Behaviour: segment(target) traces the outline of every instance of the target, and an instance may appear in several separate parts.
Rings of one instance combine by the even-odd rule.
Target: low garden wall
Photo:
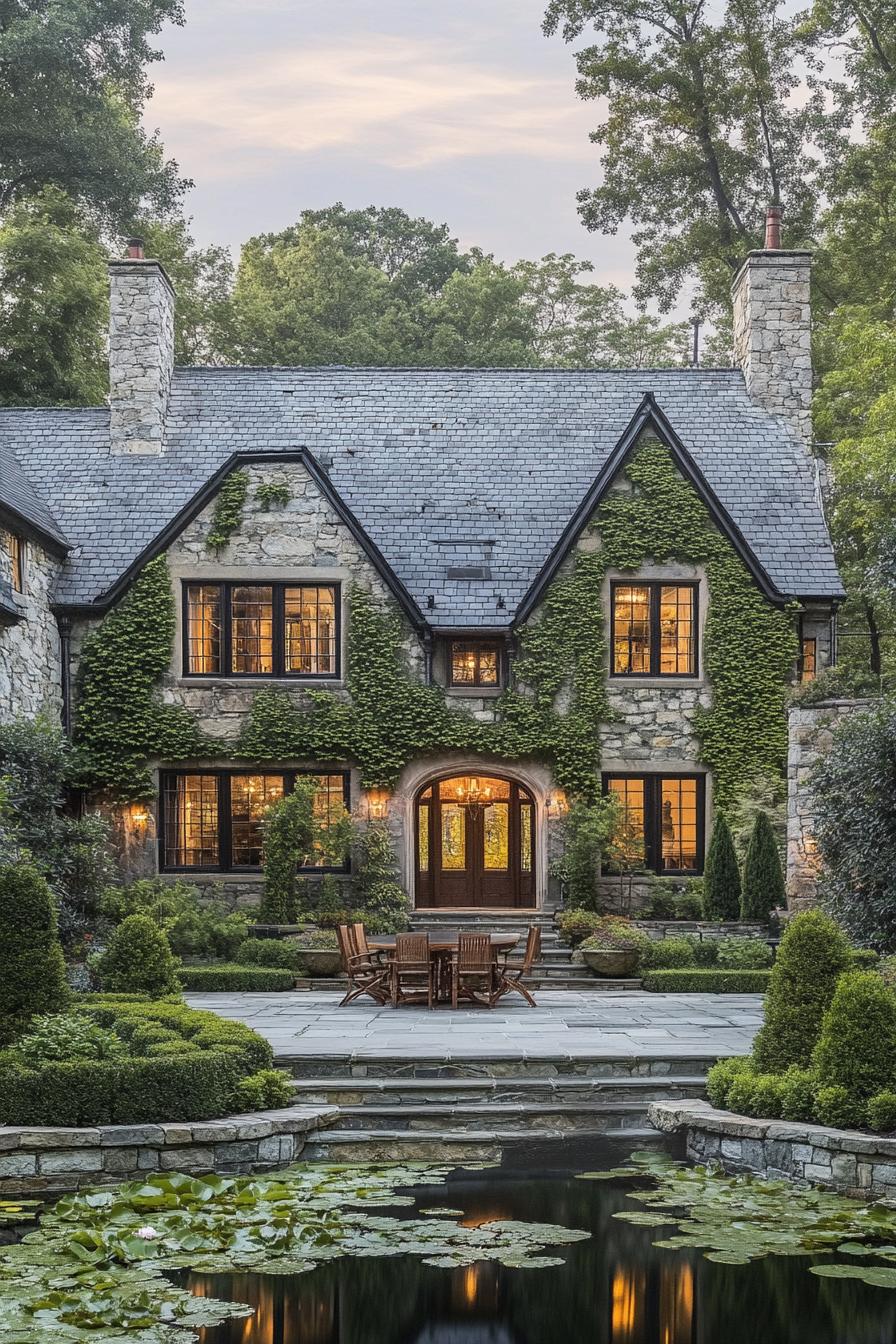
[[[0,1197],[49,1195],[78,1188],[127,1181],[144,1172],[175,1171],[194,1173],[243,1174],[262,1172],[286,1166],[300,1157],[309,1134],[327,1123],[338,1113],[335,1107],[294,1106],[200,1122],[101,1126],[90,1128],[0,1126]]]
[[[645,920],[634,918],[630,922],[656,940],[685,935],[697,936],[702,939],[717,939],[734,937],[749,938],[767,941],[769,936],[768,924],[759,922],[712,921],[687,921]]]
[[[717,1164],[729,1172],[752,1172],[774,1178],[784,1178],[827,1187],[857,1199],[896,1198],[896,1140],[860,1131],[840,1130],[815,1124],[756,1119],[714,1109],[707,1101],[651,1102],[647,1112],[652,1125],[666,1133],[685,1130],[687,1155],[690,1160]]]

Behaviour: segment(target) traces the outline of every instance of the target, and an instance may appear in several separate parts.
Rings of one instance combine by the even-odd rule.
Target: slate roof
[[[0,506],[30,527],[35,529],[46,539],[64,549],[68,544],[49,508],[24,471],[13,450],[14,440],[8,440],[0,431]]]
[[[737,370],[587,371],[501,370],[178,368],[174,377],[162,457],[109,456],[108,410],[0,410],[0,453],[12,451],[75,547],[56,598],[77,603],[99,599],[232,454],[308,448],[434,626],[505,626],[647,393],[651,393],[777,589],[785,595],[831,597],[842,591],[816,490],[813,463],[784,422],[755,407]]]

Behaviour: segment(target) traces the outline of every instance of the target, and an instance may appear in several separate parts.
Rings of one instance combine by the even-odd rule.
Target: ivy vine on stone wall
[[[207,539],[209,546],[216,550],[222,549],[241,524],[249,485],[249,476],[245,470],[235,470],[227,476],[218,492]]]
[[[166,559],[161,557],[149,563],[129,593],[84,646],[76,731],[85,784],[108,789],[117,800],[144,798],[153,793],[146,761],[195,757],[280,762],[294,759],[355,762],[367,787],[392,786],[410,759],[455,748],[510,759],[537,758],[551,763],[558,785],[573,796],[593,800],[600,791],[599,734],[611,715],[607,697],[602,585],[608,569],[640,569],[645,562],[684,562],[705,566],[710,594],[704,634],[704,665],[713,694],[712,708],[698,710],[695,724],[704,763],[713,771],[716,802],[724,808],[754,776],[779,774],[787,754],[784,697],[797,651],[793,615],[768,603],[691,485],[680,476],[665,446],[646,442],[626,465],[629,490],[610,492],[600,506],[585,545],[575,550],[551,585],[534,619],[521,631],[513,682],[497,703],[497,722],[483,724],[448,703],[443,689],[421,684],[407,664],[402,617],[356,584],[349,589],[347,694],[306,690],[299,705],[284,689],[258,690],[237,746],[206,737],[186,709],[163,704],[157,686],[170,664],[176,616]],[[234,490],[224,517],[233,518],[239,492]]]

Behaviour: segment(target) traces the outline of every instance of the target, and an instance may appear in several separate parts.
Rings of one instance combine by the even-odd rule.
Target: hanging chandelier
[[[491,802],[493,789],[490,783],[484,783],[477,777],[465,777],[457,782],[455,796],[458,802],[472,811],[477,811]]]

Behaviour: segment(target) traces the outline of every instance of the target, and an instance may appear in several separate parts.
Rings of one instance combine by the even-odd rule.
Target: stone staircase
[[[408,1056],[291,1056],[278,1059],[296,1078],[298,1102],[338,1106],[338,1119],[314,1135],[303,1156],[308,1160],[345,1161],[415,1160],[448,1161],[496,1160],[506,1147],[533,1143],[621,1139],[635,1143],[659,1138],[646,1116],[650,1102],[703,1097],[706,1070],[714,1057],[667,1059],[658,1057],[628,1058],[597,1054],[589,1058],[538,1058],[510,1061],[505,1058],[453,1059],[446,1055],[409,1061]]]

